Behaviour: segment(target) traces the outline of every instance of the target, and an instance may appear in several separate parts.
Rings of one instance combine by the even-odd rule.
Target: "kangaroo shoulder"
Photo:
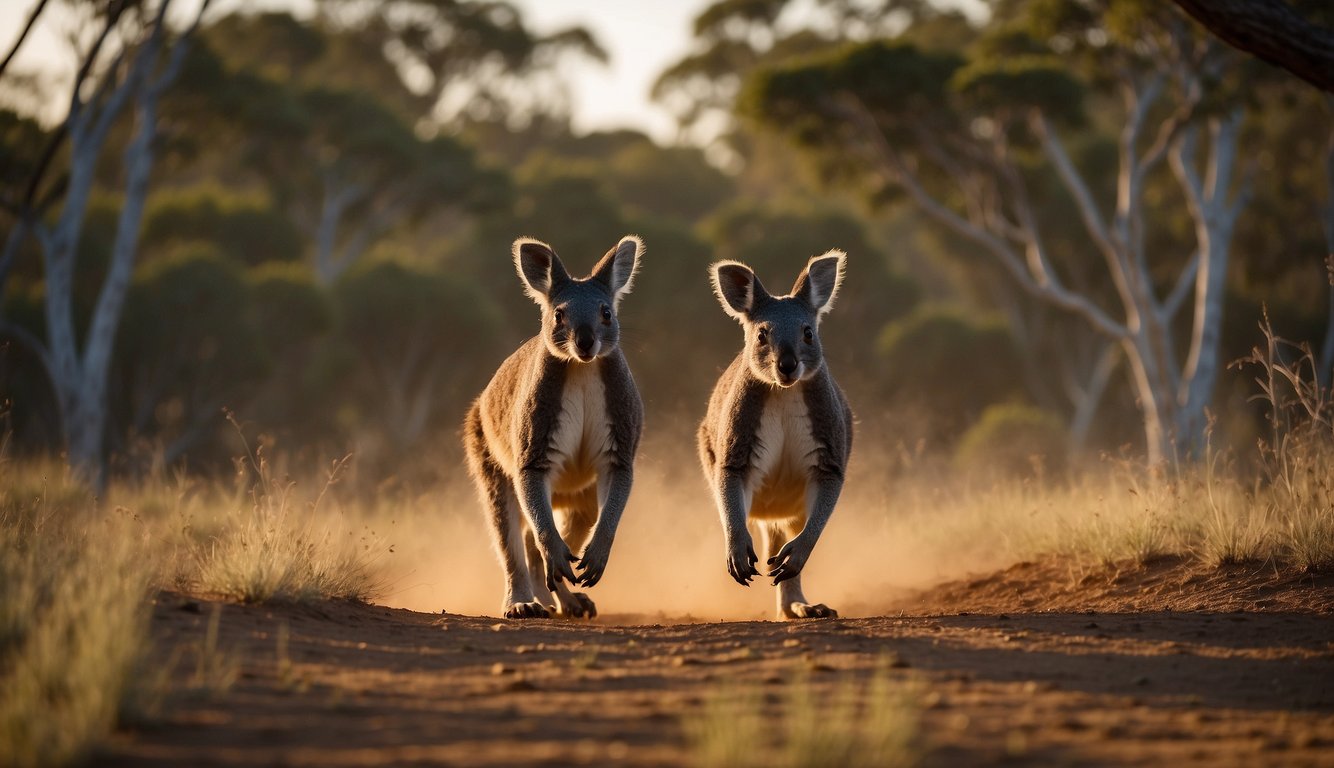
[[[823,369],[806,385],[805,400],[812,433],[816,440],[835,452],[846,455],[851,448],[852,415],[844,393],[827,369]]]

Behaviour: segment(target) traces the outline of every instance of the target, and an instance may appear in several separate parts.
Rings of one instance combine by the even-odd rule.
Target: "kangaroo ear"
[[[559,258],[548,244],[530,238],[519,238],[513,243],[512,252],[517,272],[524,284],[526,293],[535,301],[540,304],[544,303],[554,287],[568,279],[568,274]]]
[[[608,287],[612,294],[614,303],[618,304],[620,299],[631,291],[644,247],[642,240],[638,236],[627,235],[612,249],[607,252],[593,269],[592,276]]]
[[[711,268],[713,288],[725,312],[740,321],[753,309],[760,298],[768,295],[752,269],[738,262],[724,261],[714,264]]]
[[[806,300],[819,315],[827,313],[832,307],[844,276],[846,255],[843,251],[834,249],[811,259],[794,284],[792,295]]]

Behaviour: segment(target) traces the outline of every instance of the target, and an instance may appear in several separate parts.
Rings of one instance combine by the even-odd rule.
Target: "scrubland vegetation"
[[[849,680],[818,686],[808,677],[798,676],[776,688],[717,688],[696,712],[686,718],[684,725],[696,764],[704,768],[776,766],[783,768],[813,768],[843,766],[850,768],[905,768],[919,763],[922,747],[918,733],[918,713],[921,705],[912,686],[890,679],[883,669],[863,681]]]
[[[241,439],[234,478],[204,481],[177,474],[114,484],[97,499],[59,463],[7,459],[0,466],[1,587],[0,644],[6,762],[32,764],[39,755],[78,756],[117,722],[151,719],[166,697],[227,689],[237,661],[207,642],[188,658],[154,658],[147,622],[150,600],[160,589],[244,602],[382,598],[416,570],[437,563],[403,560],[395,550],[437,530],[423,527],[429,518],[474,513],[445,506],[446,488],[397,503],[340,484],[352,459],[333,460],[324,471],[294,479]],[[1107,459],[1089,468],[1027,476],[905,460],[880,508],[854,486],[838,522],[850,536],[916,553],[913,564],[955,576],[1043,556],[1063,556],[1076,574],[1176,554],[1214,565],[1319,571],[1334,568],[1334,437],[1328,393],[1311,384],[1307,357],[1277,357],[1286,345],[1272,336],[1245,368],[1257,377],[1274,430],[1252,454],[1215,453],[1208,462],[1151,468],[1129,459]],[[868,686],[829,691],[794,682],[775,707],[751,707],[759,693],[720,690],[685,727],[703,765],[746,764],[822,765],[830,763],[829,711],[841,711],[838,756],[883,755],[865,765],[912,763],[912,705],[886,681],[878,677]],[[628,527],[677,504],[674,496],[631,505]],[[488,541],[440,541],[439,559],[470,549],[488,560]],[[707,536],[716,523],[702,506],[696,519],[678,522]],[[458,600],[457,590],[473,590],[466,580],[436,588],[439,601]],[[831,580],[860,580],[869,564],[859,559]],[[638,578],[622,560],[616,579]],[[752,743],[770,743],[773,753],[742,749]],[[434,558],[429,544],[412,557]],[[722,566],[705,557],[697,567]]]
[[[68,3],[32,3],[38,27],[57,9],[79,31],[66,77],[22,69],[22,56],[0,66],[0,765],[67,763],[85,755],[118,723],[151,723],[173,696],[226,695],[239,663],[218,641],[218,613],[202,643],[175,657],[156,655],[149,629],[152,600],[167,593],[239,602],[382,601],[426,610],[491,611],[492,556],[462,472],[457,431],[467,402],[538,319],[510,264],[510,243],[521,234],[548,240],[572,268],[584,269],[627,232],[648,244],[635,292],[620,309],[625,352],[645,397],[648,423],[637,483],[599,602],[614,610],[736,617],[737,592],[711,592],[722,571],[716,523],[695,464],[692,431],[714,379],[741,344],[706,285],[710,261],[742,259],[767,281],[833,246],[849,252],[849,278],[821,331],[826,356],[860,418],[846,495],[812,564],[810,581],[873,612],[864,585],[908,588],[1037,557],[1061,557],[1075,573],[1173,555],[1206,564],[1309,572],[1334,569],[1334,265],[1334,197],[1330,99],[1222,44],[1169,5],[1099,0],[997,0],[976,17],[930,4],[718,0],[698,14],[690,49],[658,76],[652,96],[678,120],[680,142],[666,147],[634,129],[576,132],[564,83],[570,64],[603,62],[608,54],[586,28],[537,30],[508,3],[328,0],[307,14],[214,7],[187,28],[159,3]],[[880,677],[864,688],[791,683],[777,696],[722,690],[685,729],[702,764],[907,764],[914,760],[914,704]],[[1328,4],[1296,2],[1291,7],[1328,22]],[[666,563],[659,546],[670,535],[681,542]],[[477,44],[451,47],[460,29]]]

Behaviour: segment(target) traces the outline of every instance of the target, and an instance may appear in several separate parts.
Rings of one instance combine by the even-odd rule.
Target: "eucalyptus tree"
[[[1220,364],[1220,340],[1231,235],[1247,199],[1248,175],[1238,154],[1245,112],[1234,53],[1201,34],[1174,9],[1128,2],[1037,0],[1009,23],[997,24],[965,57],[879,40],[765,70],[750,79],[740,105],[744,113],[790,136],[825,163],[876,187],[904,195],[921,212],[990,257],[1030,296],[1073,314],[1123,350],[1142,415],[1148,458],[1155,463],[1200,448]],[[1095,288],[1074,288],[1057,266],[1045,236],[1050,224],[1030,193],[1039,176],[1054,176],[1075,205],[1085,233],[1084,256],[1102,262],[1113,300],[1103,301]],[[1086,118],[1082,105],[1093,98],[1119,101],[1116,171],[1106,188],[1098,188],[1064,138]],[[1171,253],[1157,235],[1164,215],[1186,210],[1191,230]],[[1170,170],[1179,198],[1150,203],[1145,191]],[[1185,355],[1179,351],[1178,325],[1187,326]],[[1188,305],[1190,318],[1177,320]]]
[[[355,30],[358,39],[381,49],[417,98],[419,116],[441,125],[472,121],[525,123],[537,116],[555,116],[568,120],[569,100],[565,63],[580,59],[606,63],[607,53],[585,27],[573,26],[542,34],[529,27],[517,5],[501,0],[327,0],[319,5],[321,21],[330,30]]]
[[[159,134],[159,107],[163,96],[178,78],[193,34],[210,3],[202,1],[185,30],[173,31],[167,19],[172,0],[154,3],[116,0],[110,3],[70,2],[74,10],[87,22],[88,32],[76,44],[77,60],[66,112],[44,146],[34,148],[38,159],[13,211],[10,239],[20,240],[34,234],[42,254],[44,339],[12,323],[0,323],[0,330],[24,343],[41,362],[55,393],[70,465],[96,487],[103,483],[108,379],[113,347],[136,257],[142,215]],[[74,300],[76,251],[101,160],[111,131],[129,108],[133,112],[133,126],[122,156],[121,203],[107,267],[98,287],[95,304],[86,328],[77,328]],[[48,173],[59,164],[59,174],[53,181]]]

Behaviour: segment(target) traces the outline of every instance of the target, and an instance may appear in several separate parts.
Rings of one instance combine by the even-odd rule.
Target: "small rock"
[[[492,665],[491,670],[491,675],[499,676],[511,673],[514,670],[501,662],[497,662]]]

